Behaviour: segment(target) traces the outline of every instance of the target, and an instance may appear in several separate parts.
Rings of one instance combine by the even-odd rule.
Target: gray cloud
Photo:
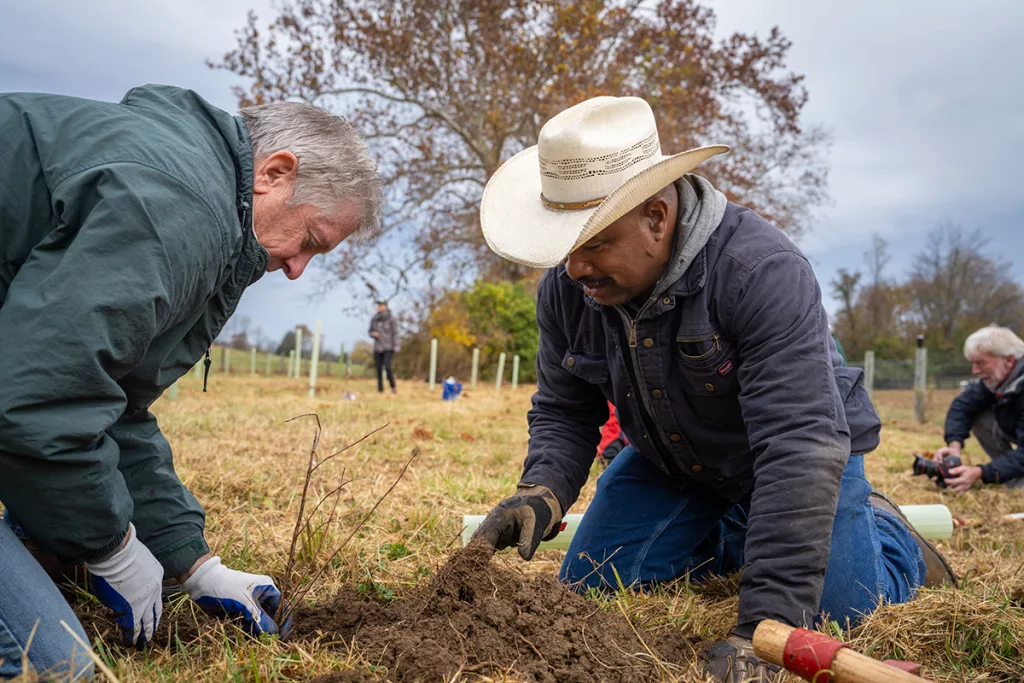
[[[1024,2],[988,0],[972,3],[918,0],[874,0],[848,4],[802,0],[730,0],[714,3],[720,34],[737,31],[765,33],[775,24],[794,42],[789,66],[805,76],[811,98],[806,110],[809,122],[825,124],[835,135],[830,157],[832,205],[821,210],[813,231],[801,244],[815,263],[824,289],[838,267],[859,266],[872,232],[882,233],[894,246],[893,273],[906,266],[928,228],[947,219],[982,229],[998,252],[1008,258],[1024,252],[1024,161],[1024,88]],[[184,0],[173,3],[131,3],[115,0],[75,3],[41,0],[33,3],[7,3],[0,27],[0,90],[38,90],[113,100],[138,83],[164,82],[193,88],[216,104],[230,110],[236,106],[228,88],[239,80],[234,75],[207,69],[203,60],[218,57],[234,45],[234,33],[252,7],[263,17],[271,17],[270,0],[228,0],[218,3]],[[276,339],[290,326],[322,317],[333,347],[365,336],[365,322],[340,313],[348,298],[340,291],[311,304],[312,282],[291,283],[271,273],[246,294],[239,311]],[[1021,273],[1020,258],[1012,264]]]

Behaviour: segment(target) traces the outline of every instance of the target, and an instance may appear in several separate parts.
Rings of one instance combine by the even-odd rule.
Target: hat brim
[[[516,263],[539,268],[548,268],[558,265],[569,253],[662,189],[713,156],[730,151],[726,145],[710,145],[663,157],[658,162],[628,179],[611,193],[597,207],[575,210],[550,209],[541,199],[541,180],[536,146],[528,148],[514,156],[499,168],[487,183],[481,202],[480,216],[482,231],[488,246],[497,254]]]

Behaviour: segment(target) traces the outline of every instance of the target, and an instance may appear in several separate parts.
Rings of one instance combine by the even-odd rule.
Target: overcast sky
[[[829,127],[835,140],[829,156],[831,204],[819,210],[811,232],[800,244],[814,263],[824,290],[839,267],[859,268],[873,232],[881,233],[892,245],[891,275],[898,275],[910,262],[928,229],[945,220],[980,229],[989,240],[991,252],[1011,262],[1017,279],[1023,279],[1024,229],[1024,1],[872,0],[849,4],[803,0],[730,0],[712,4],[719,16],[719,33],[738,31],[764,34],[776,24],[793,43],[788,66],[805,75],[810,97],[805,120]],[[0,11],[0,91],[45,91],[116,101],[132,86],[154,81],[188,87],[231,112],[236,107],[229,88],[238,78],[206,67],[203,60],[218,57],[235,45],[233,32],[244,23],[249,8],[266,18],[271,15],[269,0],[182,0],[139,3],[117,0],[70,1],[38,0],[30,3],[7,2]],[[364,338],[370,311],[354,318],[341,312],[348,299],[343,289],[311,302],[312,282],[289,282],[280,273],[269,274],[245,294],[238,311],[276,341],[292,326],[322,318],[330,349]]]

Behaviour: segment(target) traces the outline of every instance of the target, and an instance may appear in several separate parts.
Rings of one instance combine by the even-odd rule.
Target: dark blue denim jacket
[[[879,444],[880,421],[863,388],[861,370],[844,367],[831,337],[816,278],[808,261],[784,234],[754,212],[730,203],[719,226],[681,277],[636,314],[623,307],[604,307],[591,300],[560,266],[545,273],[539,287],[537,312],[539,326],[538,387],[529,416],[530,443],[522,483],[544,484],[555,492],[565,511],[574,503],[588,475],[607,413],[606,399],[617,407],[622,427],[631,444],[681,487],[700,486],[749,505],[750,518],[745,551],[737,633],[749,636],[758,622],[769,617],[797,626],[814,618],[820,599],[842,472],[850,453],[863,454]]]

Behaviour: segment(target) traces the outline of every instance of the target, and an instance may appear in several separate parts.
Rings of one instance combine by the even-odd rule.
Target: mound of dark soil
[[[672,646],[660,648],[651,636],[636,632],[623,615],[602,612],[595,603],[569,591],[552,576],[524,577],[490,563],[493,550],[485,546],[472,545],[456,552],[430,583],[408,597],[386,605],[353,592],[340,593],[331,603],[297,613],[292,639],[322,634],[333,640],[354,641],[367,660],[385,668],[388,681],[434,681],[450,679],[455,673],[487,675],[505,671],[521,679],[555,683],[618,682],[659,680],[664,672],[651,656],[651,652],[663,662],[686,663],[695,653],[679,635],[665,641]],[[351,680],[333,674],[316,679],[322,683]]]

